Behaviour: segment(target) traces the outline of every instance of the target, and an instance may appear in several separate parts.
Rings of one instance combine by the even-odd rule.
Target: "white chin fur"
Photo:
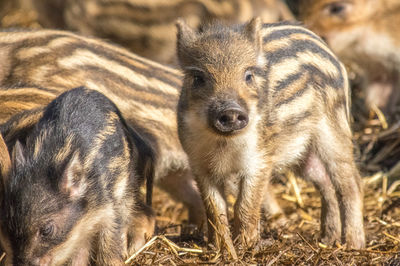
[[[189,155],[193,170],[207,168],[207,172],[212,174],[215,181],[220,182],[233,174],[239,174],[246,175],[251,174],[262,165],[262,156],[258,146],[258,137],[257,126],[258,122],[261,118],[257,115],[250,119],[249,123],[242,133],[228,137],[216,134],[212,129],[208,128],[207,122],[198,117],[194,112],[188,112],[184,121],[186,124],[187,135],[183,144],[185,150]]]

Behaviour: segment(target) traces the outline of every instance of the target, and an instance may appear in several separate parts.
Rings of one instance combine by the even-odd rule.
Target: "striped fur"
[[[229,23],[246,21],[256,15],[261,16],[267,22],[275,22],[282,19],[292,19],[291,13],[281,0],[227,0],[223,1],[209,0],[198,0],[194,1],[176,0],[164,1],[160,0],[145,1],[141,0],[107,1],[95,0],[90,1],[70,0],[65,11],[66,24],[69,29],[110,39],[141,55],[160,62],[169,63],[176,63],[175,52],[176,33],[174,24],[176,19],[180,17],[186,18],[193,27],[199,27],[202,22],[218,19]]]
[[[147,160],[151,161],[151,154],[146,143],[127,126],[119,111],[113,103],[103,95],[97,92],[83,88],[76,88],[61,95],[44,108],[39,120],[27,134],[22,145],[19,141],[9,149],[12,153],[11,171],[1,176],[2,197],[0,203],[0,242],[7,252],[6,265],[63,265],[67,263],[74,265],[87,265],[92,259],[99,265],[123,265],[123,260],[144,244],[146,235],[150,238],[154,229],[154,216],[150,208],[144,204],[140,190],[142,183],[140,164]],[[7,164],[5,157],[0,155],[0,165]]]
[[[356,80],[365,91],[365,96],[368,107],[379,107],[389,116],[396,111],[400,97],[400,31],[398,26],[400,22],[400,2],[396,0],[352,0],[348,1],[318,0],[313,1],[304,0],[300,2],[300,17],[308,27],[324,38],[332,49],[339,57],[356,75]]]
[[[0,113],[0,124],[6,122],[10,117],[19,113],[22,111],[29,110],[41,107],[48,104],[55,96],[55,94],[42,89],[35,88],[29,87],[28,88],[24,87],[25,88],[11,89],[5,89],[0,90],[0,105],[2,109]]]
[[[147,1],[139,0],[87,0],[83,1],[77,0],[4,0],[4,2],[18,2],[23,14],[36,14],[37,20],[44,28],[52,28],[73,30],[83,34],[96,36],[110,40],[123,46],[138,54],[157,61],[167,63],[175,63],[175,37],[176,33],[174,23],[178,17],[186,18],[193,27],[199,27],[201,23],[217,19],[223,20],[229,23],[236,22],[244,22],[256,15],[261,16],[265,22],[274,22],[285,19],[294,19],[283,0],[189,0],[151,0]],[[18,26],[17,22],[4,20],[3,26]],[[21,26],[27,26],[25,19],[21,18]]]
[[[0,182],[3,182],[5,176],[7,176],[11,167],[11,161],[9,157],[8,150],[5,142],[1,134],[0,135],[0,177],[2,181]],[[3,183],[0,183],[0,200],[2,200],[2,196],[4,193],[2,189],[3,189]]]
[[[247,24],[235,27],[212,26],[198,33],[182,22],[178,23],[178,57],[185,74],[183,87],[178,106],[178,132],[183,147],[189,157],[190,164],[205,204],[208,219],[214,226],[208,226],[209,236],[218,246],[227,248],[235,259],[237,255],[231,240],[226,211],[225,188],[234,184],[238,193],[234,209],[234,238],[243,244],[252,245],[257,240],[261,206],[272,199],[266,188],[273,171],[296,170],[314,183],[321,193],[322,199],[321,232],[323,243],[332,244],[336,241],[346,242],[349,247],[360,248],[365,245],[362,210],[363,209],[361,180],[353,158],[352,135],[349,122],[349,91],[346,71],[340,62],[319,37],[301,26],[286,23],[262,25],[260,19],[255,19]]]
[[[175,198],[185,203],[189,208],[191,222],[198,223],[202,220],[201,201],[190,174],[186,155],[182,149],[177,136],[176,108],[181,80],[181,73],[176,70],[145,59],[96,39],[84,37],[63,31],[41,30],[39,31],[4,31],[0,33],[0,87],[9,89],[2,89],[0,93],[14,94],[16,99],[21,99],[19,87],[33,87],[38,89],[26,92],[26,101],[27,105],[38,102],[42,95],[57,95],[72,88],[82,86],[101,92],[113,101],[121,111],[128,124],[139,129],[141,135],[145,137],[152,144],[157,156],[155,164],[155,182],[167,191]],[[0,113],[5,114],[0,116],[6,119],[7,114],[16,113],[15,106],[8,108],[1,108]],[[28,108],[19,103],[21,110]],[[17,101],[10,97],[11,102]],[[2,102],[3,107],[8,105]]]

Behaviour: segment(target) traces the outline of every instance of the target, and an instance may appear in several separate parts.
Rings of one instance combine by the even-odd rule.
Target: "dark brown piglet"
[[[3,148],[0,156],[1,170],[0,233],[0,242],[6,253],[6,265],[86,265],[90,263],[98,265],[123,265],[126,258],[145,243],[145,238],[153,235],[154,225],[154,217],[150,207],[143,202],[140,187],[147,175],[152,175],[152,150],[133,129],[128,127],[116,106],[101,93],[83,88],[77,88],[62,94],[54,100],[41,112],[33,112],[41,117],[36,124],[19,136],[24,142],[16,141],[11,150],[11,161]],[[20,114],[16,119],[23,120],[24,116]]]

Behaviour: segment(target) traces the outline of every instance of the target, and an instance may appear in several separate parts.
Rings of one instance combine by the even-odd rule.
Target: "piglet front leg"
[[[226,200],[223,196],[222,190],[218,188],[215,184],[210,184],[210,182],[199,177],[197,180],[199,187],[200,192],[202,196],[206,210],[207,217],[208,239],[209,242],[214,243],[219,251],[224,245],[234,260],[238,258],[231,238],[228,220]]]
[[[258,171],[253,175],[242,175],[241,180],[238,198],[235,204],[234,211],[234,237],[239,243],[249,247],[255,244],[259,237],[260,217],[260,212],[264,197],[263,195],[268,185],[268,178],[272,170],[268,170],[262,171]]]

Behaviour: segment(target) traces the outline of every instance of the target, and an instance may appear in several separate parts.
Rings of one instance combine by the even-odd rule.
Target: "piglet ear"
[[[180,18],[176,21],[177,33],[177,52],[179,61],[182,67],[182,64],[185,60],[186,55],[188,55],[188,51],[187,49],[190,43],[192,43],[196,38],[196,32],[189,26],[188,26],[184,20]]]
[[[257,50],[257,51],[261,51],[262,47],[262,36],[261,32],[262,26],[262,22],[260,18],[258,17],[256,17],[251,20],[245,25],[244,32],[248,39],[252,42],[253,42]]]
[[[179,49],[179,45],[183,44],[183,45],[196,39],[196,32],[181,18],[180,18],[176,21],[177,33],[177,39],[178,47]]]
[[[62,175],[60,186],[61,192],[67,195],[74,200],[82,197],[86,190],[86,185],[84,175],[83,167],[79,157],[79,153],[75,152],[72,156],[70,160],[67,164]]]
[[[8,178],[11,167],[11,162],[9,152],[4,140],[1,134],[0,135],[0,183],[0,196],[1,198],[2,190],[6,182],[6,178]]]
[[[14,164],[14,165],[16,168],[21,167],[26,164],[26,161],[24,148],[22,144],[18,141],[17,140],[13,149],[12,156],[12,161]]]

